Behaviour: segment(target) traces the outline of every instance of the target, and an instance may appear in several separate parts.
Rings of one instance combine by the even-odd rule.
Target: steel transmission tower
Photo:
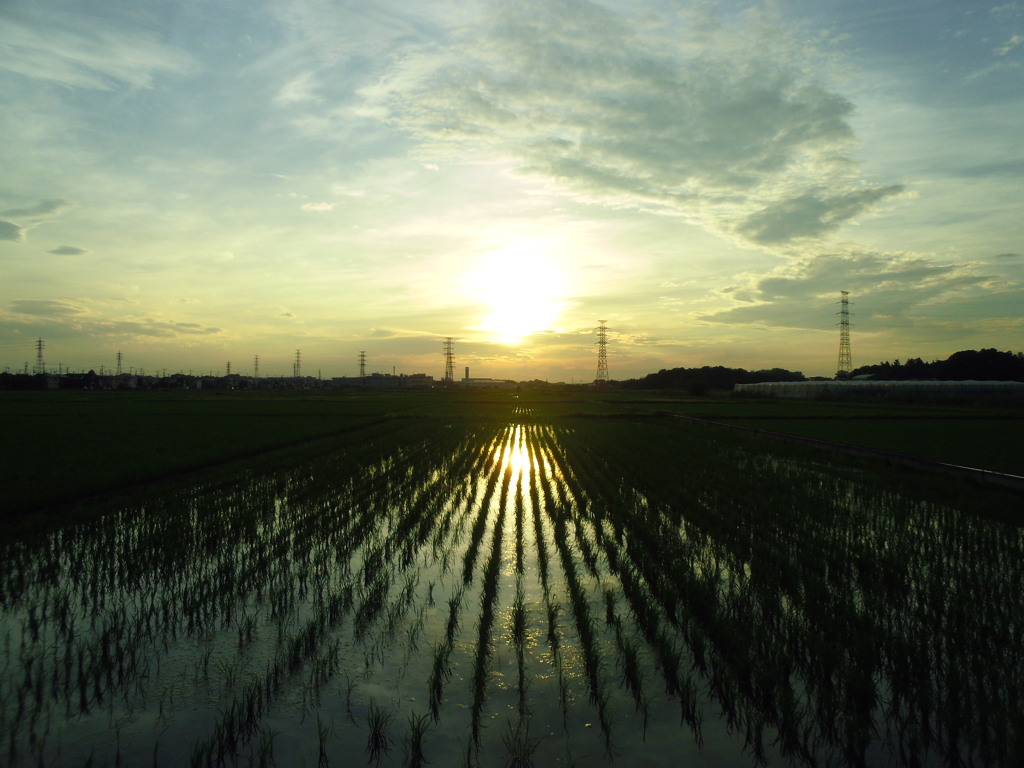
[[[122,374],[122,365],[123,359],[122,352],[118,351],[116,355],[116,375],[119,376]]]
[[[366,359],[366,355],[365,351],[360,351],[358,356],[359,370],[359,374],[360,378],[365,378]]]
[[[607,360],[607,335],[606,320],[600,320],[597,330],[598,361],[595,381],[596,383],[607,382],[609,378]]]
[[[34,373],[39,374],[45,374],[45,365],[43,355],[43,351],[45,344],[42,338],[38,338],[36,344],[37,356],[34,369]]]
[[[443,346],[443,350],[445,361],[445,367],[444,382],[454,382],[453,344],[453,337],[446,337]]]
[[[297,378],[301,377],[301,350],[297,349],[295,355],[295,360],[293,364],[293,377]]]
[[[255,354],[254,359],[254,379],[259,379],[259,356]]]
[[[849,304],[848,291],[841,291],[840,310],[840,339],[837,374],[836,379],[848,379],[852,371],[852,365],[850,339]]]

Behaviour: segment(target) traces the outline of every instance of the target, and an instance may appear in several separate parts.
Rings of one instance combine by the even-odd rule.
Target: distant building
[[[518,386],[517,382],[510,380],[505,380],[486,378],[469,378],[468,376],[460,382],[465,386],[470,387],[501,389],[509,389]]]
[[[400,374],[373,373],[366,376],[354,377],[335,377],[330,380],[330,387],[335,388],[361,388],[384,389],[430,389],[434,383],[434,378],[424,373],[418,373],[409,375]]]

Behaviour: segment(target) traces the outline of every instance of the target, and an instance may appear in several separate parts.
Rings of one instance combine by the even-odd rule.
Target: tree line
[[[804,374],[780,368],[752,371],[740,368],[731,368],[720,366],[704,366],[697,368],[681,368],[664,369],[637,379],[632,379],[619,382],[620,387],[628,389],[684,389],[693,394],[701,394],[710,389],[732,389],[736,384],[745,383],[795,381],[806,381]]]
[[[993,349],[958,351],[948,358],[927,363],[918,358],[910,358],[903,362],[897,360],[862,366],[851,371],[851,377],[864,377],[876,380],[931,380],[954,381],[968,380],[991,381],[1024,381],[1024,353],[1003,352]],[[751,371],[741,368],[731,368],[720,366],[705,366],[693,368],[680,367],[660,370],[640,378],[617,382],[619,387],[629,389],[683,389],[693,394],[701,394],[710,389],[732,389],[736,384],[747,383],[800,381],[808,380],[802,372],[776,368]]]
[[[985,381],[1013,381],[1024,382],[1024,353],[990,349],[958,351],[948,358],[927,363],[919,358],[910,358],[903,362],[897,360],[859,367],[852,371],[851,376],[868,376],[876,380],[929,380],[952,381],[972,380]]]

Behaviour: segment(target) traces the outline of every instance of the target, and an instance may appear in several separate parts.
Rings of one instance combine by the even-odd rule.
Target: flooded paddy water
[[[523,409],[506,420],[399,420],[300,467],[168,492],[93,520],[4,543],[0,595],[0,761],[6,765],[544,766],[549,765],[1020,765],[1024,759],[1024,644],[1024,535],[1018,526],[977,514],[956,497],[810,455],[772,451],[762,443],[693,426],[618,419],[540,419]]]

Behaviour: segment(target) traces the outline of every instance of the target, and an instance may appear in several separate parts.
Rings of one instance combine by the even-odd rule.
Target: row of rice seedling
[[[997,764],[1012,752],[999,750],[1017,738],[1006,732],[994,733],[1000,705],[990,702],[957,719],[951,685],[962,703],[973,683],[996,691],[995,702],[1005,699],[1006,680],[1019,680],[1020,664],[1001,641],[974,648],[970,661],[966,658],[972,636],[1012,639],[1021,603],[1012,593],[1020,577],[1019,567],[994,569],[973,562],[975,545],[951,533],[959,527],[983,527],[988,535],[979,544],[1006,565],[1021,548],[1016,529],[998,545],[988,537],[1000,529],[932,503],[922,504],[853,480],[838,482],[820,468],[810,472],[793,462],[786,473],[750,470],[758,455],[736,451],[734,477],[716,487],[694,488],[686,480],[647,486],[643,490],[686,504],[665,507],[687,540],[699,541],[701,536],[717,551],[697,570],[684,565],[695,562],[693,550],[676,552],[681,536],[651,536],[643,554],[635,553],[633,563],[649,563],[671,575],[660,600],[671,607],[673,590],[686,596],[676,611],[688,611],[703,635],[693,654],[708,671],[720,702],[727,697],[743,707],[723,706],[734,725],[749,724],[756,756],[758,722],[772,722],[787,753],[809,759],[817,749],[838,749],[849,764],[863,764],[881,749],[907,749],[909,734],[894,733],[895,746],[878,742],[880,678],[900,697],[907,695],[908,656],[912,656],[919,705],[929,700],[932,711],[916,720],[930,725],[914,736],[921,756],[936,748],[948,759],[960,759],[974,749]],[[965,589],[970,597],[956,602],[969,629],[935,619],[951,596]],[[629,478],[630,458],[619,441],[605,446]],[[951,653],[973,666],[972,673],[936,675],[935,670],[950,670]],[[960,539],[956,554],[936,548],[936,539]],[[908,646],[907,630],[932,647]],[[917,590],[916,605],[893,599],[897,594],[911,595]],[[956,727],[956,739],[927,733],[951,728]],[[800,690],[782,684],[795,676],[802,681]],[[658,586],[657,572],[644,577],[650,586]],[[765,505],[754,503],[766,495],[779,499]],[[952,580],[950,569],[958,561],[963,568]],[[986,721],[971,735],[971,720]],[[633,528],[634,541],[643,541],[643,531]],[[719,571],[714,581],[701,577]]]
[[[540,414],[524,412],[509,420],[466,418],[439,430],[431,420],[392,421],[303,466],[220,486],[194,488],[43,535],[0,544],[7,566],[0,578],[0,756],[10,766],[64,762],[72,746],[93,763],[238,764],[526,764],[562,759],[692,753],[712,741],[753,762],[866,765],[889,759],[905,764],[1014,765],[1022,745],[1016,695],[1024,680],[1020,657],[1024,544],[1019,529],[965,513],[945,501],[812,458],[772,455],[757,442],[648,421],[581,419],[548,425]],[[367,749],[350,750],[353,731]]]
[[[162,658],[186,642],[214,643],[229,628],[236,639],[235,648],[250,650],[260,643],[259,617],[271,617],[278,627],[278,650],[271,655],[271,676],[279,680],[282,668],[293,668],[303,656],[316,655],[321,644],[311,639],[310,628],[337,622],[352,597],[352,585],[338,575],[337,562],[358,553],[379,509],[352,515],[358,504],[344,501],[334,509],[289,503],[288,497],[308,492],[311,484],[307,477],[278,483],[269,495],[258,483],[239,493],[250,498],[221,497],[215,509],[196,509],[183,515],[161,514],[161,510],[128,510],[101,520],[99,527],[61,530],[30,558],[24,542],[7,550],[23,554],[12,558],[4,579],[4,625],[18,627],[24,636],[20,652],[8,647],[2,684],[14,704],[1,710],[10,761],[23,760],[22,747],[38,742],[36,725],[57,717],[56,712],[87,714],[97,705],[109,706],[111,713],[128,704],[129,685],[158,675]],[[64,663],[43,665],[39,661],[41,648],[54,648]],[[283,630],[303,617],[312,617],[295,634]],[[22,686],[14,685],[13,666],[22,667]],[[332,665],[321,662],[315,678],[323,678]],[[238,719],[231,705],[222,719],[229,722]],[[183,501],[190,503],[203,496],[198,491]],[[275,498],[272,508],[259,499]],[[39,617],[39,605],[47,608],[46,616]],[[60,610],[48,611],[55,600]],[[29,706],[36,718],[25,717]],[[237,523],[244,510],[245,524]]]
[[[382,662],[385,647],[392,642],[411,608],[419,579],[417,572],[408,573],[400,584],[398,577],[413,566],[412,552],[424,543],[426,537],[416,531],[424,527],[415,521],[417,516],[432,515],[441,506],[439,489],[428,491],[414,486],[409,495],[413,503],[404,503],[386,513],[388,519],[369,532],[369,541],[364,546],[361,572],[356,579],[358,599],[354,612],[355,641],[359,643],[361,637],[367,640],[368,631],[377,619],[386,619],[375,632],[367,665]],[[371,733],[369,745],[374,759],[380,759],[386,750],[380,749],[382,742],[373,735],[388,717],[368,717]],[[421,628],[414,622],[406,629],[405,638],[415,638]],[[420,743],[420,748],[412,748],[411,754],[422,748],[422,734],[417,739],[411,730],[410,744]],[[416,614],[422,618],[423,607]],[[410,541],[416,542],[416,546],[410,546]],[[371,701],[371,707],[379,706]]]
[[[598,631],[598,622],[592,611],[587,579],[581,573],[572,544],[586,541],[577,524],[585,515],[590,501],[580,488],[564,457],[560,456],[552,432],[542,432],[540,450],[558,469],[560,482],[555,485],[547,475],[540,475],[541,493],[545,501],[545,512],[549,515],[553,530],[552,538],[564,578],[588,684],[590,703],[595,707],[607,756],[613,754],[613,739],[607,693],[603,676],[603,654]],[[594,551],[588,546],[581,546],[582,560],[586,564],[592,579],[597,575]],[[571,525],[575,536],[570,534]]]

